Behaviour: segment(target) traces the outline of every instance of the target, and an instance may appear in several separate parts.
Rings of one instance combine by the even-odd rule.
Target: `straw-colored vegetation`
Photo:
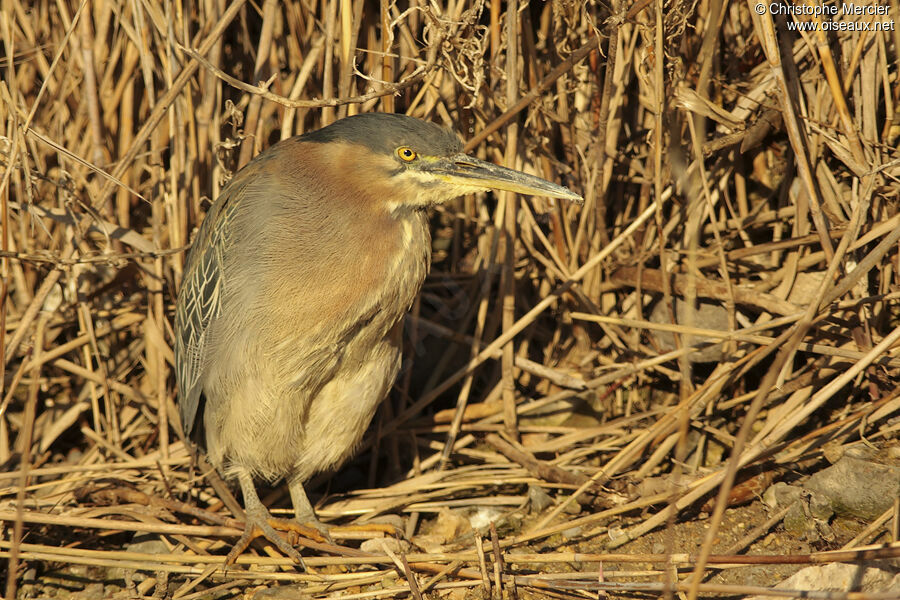
[[[715,578],[721,564],[850,561],[861,544],[897,542],[897,509],[811,550],[847,549],[839,558],[756,544],[780,528],[778,512],[765,522],[758,495],[773,481],[802,481],[848,444],[888,450],[897,441],[900,369],[898,162],[898,31],[791,33],[786,19],[741,2],[453,1],[1,0],[0,5],[0,192],[2,231],[0,450],[0,556],[8,572],[7,595],[97,593],[183,598],[232,596],[290,582],[309,597],[594,598],[603,590],[655,595],[676,585],[687,594],[739,595],[761,590]],[[336,528],[333,544],[300,539],[308,568],[304,574],[260,542],[225,572],[221,563],[241,526],[232,492],[188,452],[179,430],[173,370],[173,305],[186,249],[209,204],[235,170],[278,139],[318,128],[350,113],[400,111],[458,130],[472,153],[567,185],[585,196],[583,207],[498,195],[468,197],[433,211],[434,266],[407,323],[405,368],[352,464],[310,488],[321,517],[340,526],[393,522],[396,535]],[[762,514],[734,545],[722,543],[729,512],[743,501]],[[819,21],[888,23],[900,17],[894,0],[887,16],[821,17]],[[273,488],[267,500],[276,510],[290,506],[284,489]],[[693,544],[681,545],[678,529],[700,523]]]

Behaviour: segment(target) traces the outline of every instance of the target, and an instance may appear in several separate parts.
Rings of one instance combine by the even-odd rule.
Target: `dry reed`
[[[671,1],[622,3],[344,0],[238,1],[1,0],[0,215],[2,222],[0,313],[0,518],[8,597],[25,594],[47,574],[87,565],[139,595],[192,598],[290,582],[309,597],[596,597],[600,594],[776,594],[771,589],[709,582],[703,574],[760,560],[797,564],[898,556],[897,545],[861,551],[872,540],[896,542],[898,514],[890,510],[851,541],[844,554],[753,556],[740,554],[779,522],[782,511],[717,557],[712,550],[727,506],[747,501],[790,469],[796,477],[824,467],[827,447],[896,444],[900,358],[897,112],[900,35],[895,31],[791,32],[788,18],[756,13],[754,4]],[[230,175],[274,141],[323,126],[343,116],[370,111],[401,111],[456,129],[479,156],[559,181],[584,194],[585,206],[549,205],[503,196],[473,196],[438,209],[432,218],[435,267],[407,324],[405,368],[342,483],[318,487],[320,515],[343,526],[399,515],[409,547],[346,527],[335,530],[334,544],[301,539],[310,573],[295,571],[285,559],[245,554],[233,569],[222,571],[223,547],[237,535],[231,492],[190,456],[181,438],[172,370],[172,308],[191,234]],[[695,518],[709,512],[707,536],[696,556],[674,545],[665,553],[604,554],[657,529]],[[431,548],[424,542],[432,525],[465,512],[490,511],[501,520]],[[164,555],[124,549],[139,531],[163,541]],[[637,484],[654,477],[668,482],[658,494],[639,494]],[[541,488],[556,498],[541,513],[528,517]],[[841,17],[845,21],[894,21],[899,6],[892,0],[888,16]],[[272,506],[285,506],[284,492],[273,490]]]

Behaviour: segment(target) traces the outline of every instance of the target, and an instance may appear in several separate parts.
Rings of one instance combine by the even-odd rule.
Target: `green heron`
[[[181,419],[185,434],[203,439],[212,466],[241,487],[246,515],[244,535],[226,559],[230,563],[259,534],[302,565],[299,553],[272,527],[273,520],[257,495],[254,480],[287,481],[297,522],[319,524],[302,484],[316,473],[337,468],[350,456],[394,381],[400,367],[402,319],[422,285],[430,265],[431,247],[426,208],[466,194],[491,189],[580,201],[581,197],[564,187],[465,155],[457,135],[432,123],[397,114],[363,114],[342,119],[322,129],[276,143],[239,171],[213,203],[188,253],[175,316],[175,355]]]

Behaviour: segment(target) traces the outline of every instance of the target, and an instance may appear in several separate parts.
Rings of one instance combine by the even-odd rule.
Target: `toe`
[[[317,519],[313,519],[305,522],[301,525],[306,529],[312,529],[319,537],[318,541],[323,541],[331,544],[335,544],[330,534],[330,528],[326,525]]]
[[[273,544],[283,553],[292,559],[296,563],[306,570],[305,564],[299,552],[281,535],[266,523],[260,526],[261,534],[269,541]]]
[[[314,522],[302,523],[292,519],[282,519],[270,517],[267,522],[273,529],[290,533],[319,542],[330,540],[328,533],[327,527],[317,521]]]
[[[252,541],[258,537],[263,537],[305,570],[306,566],[299,552],[281,535],[271,526],[266,518],[256,519],[248,513],[244,531],[241,537],[228,554],[225,563],[226,567],[232,565],[236,560],[246,549]]]

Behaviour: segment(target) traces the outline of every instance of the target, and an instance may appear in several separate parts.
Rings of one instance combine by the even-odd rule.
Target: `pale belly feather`
[[[274,481],[283,477],[307,479],[316,473],[337,468],[350,456],[359,443],[380,402],[387,396],[399,370],[401,354],[399,345],[386,338],[373,345],[368,345],[364,357],[356,352],[359,342],[351,342],[340,360],[332,361],[326,383],[313,390],[303,381],[291,386],[273,385],[277,378],[271,372],[255,373],[230,382],[230,406],[227,410],[206,412],[206,433],[211,463],[227,475],[237,469],[244,469],[265,480]]]

